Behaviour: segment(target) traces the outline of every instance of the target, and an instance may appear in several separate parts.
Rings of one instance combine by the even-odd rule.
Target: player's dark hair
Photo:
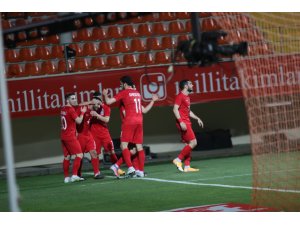
[[[71,93],[67,93],[65,96],[65,100],[67,100],[72,96],[76,94],[73,92]]]
[[[185,85],[187,85],[189,80],[185,79],[185,80],[180,81],[179,86],[180,90],[183,90]]]
[[[93,98],[96,97],[101,97],[103,95],[98,91],[97,91],[93,93]]]
[[[93,99],[96,99],[102,102],[102,99],[101,98],[97,96],[93,96]]]
[[[126,76],[122,76],[124,77],[121,77],[120,81],[123,83],[125,83],[130,86],[133,87],[134,84],[131,78],[132,77]]]

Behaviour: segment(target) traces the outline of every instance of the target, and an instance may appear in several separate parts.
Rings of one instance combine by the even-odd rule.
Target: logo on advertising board
[[[140,79],[140,84],[141,89],[142,97],[144,101],[151,101],[152,97],[152,94],[157,94],[160,99],[160,100],[164,100],[167,96],[166,85],[166,79],[164,74],[160,73],[150,73],[148,74],[143,74]]]
[[[175,209],[170,210],[168,211],[177,212],[273,212],[278,211],[278,210],[267,207],[258,207],[247,204],[235,203],[225,203],[223,204],[218,204],[199,206],[191,207]]]

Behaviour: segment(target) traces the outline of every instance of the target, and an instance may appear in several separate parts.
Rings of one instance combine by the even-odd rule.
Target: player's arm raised
[[[179,123],[181,128],[183,131],[187,130],[186,124],[182,121],[180,114],[178,108],[179,110],[179,105],[175,104],[174,103],[173,112],[176,118]]]
[[[81,107],[81,112],[80,116],[78,116],[75,120],[75,121],[77,124],[81,124],[83,120],[84,113],[87,111],[87,107],[86,106],[82,106],[84,107]]]
[[[102,93],[104,97],[105,101],[107,105],[110,105],[116,102],[116,100],[117,99],[108,97],[108,90],[107,89],[103,89],[103,92]]]
[[[150,103],[145,107],[142,106],[142,113],[146,114],[146,113],[150,111],[150,110],[153,106],[155,101],[157,101],[159,99],[158,95],[154,94],[152,94],[152,99]]]
[[[190,110],[189,116],[194,119],[197,120],[198,124],[199,124],[199,126],[203,128],[204,126],[203,121],[198,117],[191,111]]]

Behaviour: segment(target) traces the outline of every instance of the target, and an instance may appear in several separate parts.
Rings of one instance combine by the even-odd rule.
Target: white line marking
[[[213,180],[217,179],[230,178],[237,177],[246,176],[250,176],[253,174],[251,173],[247,173],[245,174],[241,174],[228,176],[224,176],[209,178],[205,178],[201,179],[189,180],[192,181],[200,181]],[[272,173],[280,173],[294,171],[299,171],[300,169],[291,169],[287,170],[284,170],[272,171]],[[259,175],[261,175],[264,173],[259,173]]]
[[[199,186],[204,186],[219,187],[228,188],[239,189],[258,190],[268,191],[281,192],[296,193],[300,193],[300,190],[288,190],[280,189],[266,188],[243,186],[230,185],[216,184],[199,183],[195,183],[186,181],[166,180],[164,179],[150,178],[139,178],[142,180],[146,180],[159,182],[170,183],[183,184]]]
[[[224,188],[243,189],[253,190],[270,191],[278,192],[291,193],[299,193],[300,195],[300,190],[278,189],[270,188],[256,187],[244,186],[232,185],[214,184],[200,183],[196,183],[188,181],[167,180],[163,179],[153,178],[147,177],[143,177],[145,178],[130,178],[128,179],[146,180],[159,182],[170,183],[185,184],[189,185],[202,186],[222,187]],[[231,177],[249,175],[253,175],[251,174],[240,174],[242,175],[227,176],[223,176],[226,177]],[[114,176],[105,176],[108,178],[117,178]],[[281,172],[279,171],[274,171],[277,172]],[[196,180],[191,180],[194,181],[198,181]],[[223,177],[219,177],[222,178],[224,178]],[[208,180],[210,179],[205,179]]]
[[[211,178],[201,179],[189,180],[193,182],[194,181],[200,181],[213,180],[217,179],[230,178],[236,177],[247,176],[252,176],[252,173],[248,173],[250,174],[242,174],[238,175],[226,176],[215,177]]]

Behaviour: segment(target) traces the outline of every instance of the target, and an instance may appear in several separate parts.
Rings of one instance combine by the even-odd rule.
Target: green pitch
[[[85,174],[87,181],[65,184],[63,182],[63,174],[20,178],[17,179],[21,196],[20,206],[22,211],[35,212],[40,211],[59,212],[82,211],[107,212],[138,212],[163,211],[178,208],[230,202],[251,204],[252,169],[251,162],[251,156],[243,156],[239,157],[222,158],[196,161],[192,161],[192,166],[200,169],[200,172],[190,173],[180,173],[172,163],[159,164],[155,165],[146,165],[145,171],[149,174],[146,178],[117,179],[113,177],[110,170],[105,170],[101,171],[107,176],[102,180],[94,180],[91,173]],[[8,201],[7,184],[5,180],[0,180],[0,211],[8,211]]]

